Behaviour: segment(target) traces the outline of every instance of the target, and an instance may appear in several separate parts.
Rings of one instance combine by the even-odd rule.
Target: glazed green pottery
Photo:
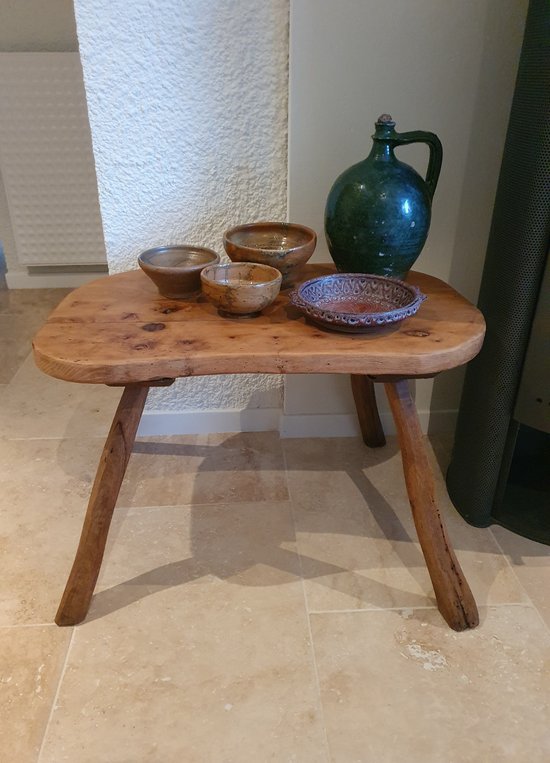
[[[400,278],[404,278],[420,254],[428,234],[431,217],[431,204],[440,172],[442,159],[442,146],[437,136],[431,132],[418,131],[399,133],[395,132],[395,123],[389,115],[381,115],[375,125],[372,150],[367,158],[346,170],[335,182],[328,196],[325,212],[325,232],[330,253],[339,271],[353,273],[367,273]],[[429,144],[430,155],[426,178],[422,178],[413,168],[397,159],[394,153],[395,147],[418,142]]]

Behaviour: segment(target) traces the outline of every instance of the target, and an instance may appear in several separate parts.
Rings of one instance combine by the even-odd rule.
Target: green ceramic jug
[[[442,163],[442,144],[434,133],[420,131],[397,133],[391,116],[384,114],[376,121],[372,150],[367,158],[346,170],[335,182],[328,196],[325,212],[325,232],[330,253],[339,271],[344,272],[367,273],[404,278],[417,259],[426,241],[431,219],[431,205]],[[394,154],[394,147],[419,142],[427,143],[431,152],[425,180],[410,166],[398,160]]]

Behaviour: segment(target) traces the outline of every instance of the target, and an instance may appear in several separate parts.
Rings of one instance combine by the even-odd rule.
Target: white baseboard
[[[285,414],[279,409],[266,409],[175,411],[144,411],[137,436],[159,436],[234,432],[279,431],[282,437],[288,438],[307,437],[336,437],[357,436],[360,432],[355,414],[335,414],[291,415]],[[457,413],[454,409],[441,411],[418,411],[423,432],[453,432]],[[395,434],[395,427],[390,412],[381,412],[382,426],[387,435]]]
[[[356,436],[360,434],[360,430],[357,418],[354,413],[344,414],[281,415],[279,425],[281,437],[289,438],[298,437],[337,437]],[[457,410],[449,410],[433,411],[426,410],[418,412],[422,430],[425,434],[429,430],[431,434],[454,431],[457,414]],[[384,432],[388,435],[394,435],[396,431],[393,418],[390,412],[380,412],[380,418]]]
[[[137,436],[151,436],[237,432],[272,431],[279,429],[280,409],[271,408],[265,409],[243,409],[180,411],[145,411],[142,416]]]
[[[5,277],[8,289],[52,288],[75,288],[84,284],[102,277],[108,274],[105,272],[93,272],[71,273],[52,272],[46,273],[29,273],[25,271],[13,271],[5,273]]]
[[[342,437],[359,435],[360,431],[357,418],[354,414],[282,414],[280,418],[279,429],[281,437],[288,438],[311,437]]]

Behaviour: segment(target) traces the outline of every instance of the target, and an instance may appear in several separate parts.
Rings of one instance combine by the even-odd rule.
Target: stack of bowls
[[[221,265],[219,255],[211,249],[186,245],[164,246],[150,249],[139,255],[138,260],[140,266],[156,285],[161,295],[171,299],[185,299],[193,296],[201,290],[210,301],[217,306],[220,314],[227,316],[256,316],[275,300],[281,288],[286,288],[295,284],[299,277],[301,268],[313,254],[317,239],[314,231],[304,226],[290,223],[270,222],[259,222],[235,227],[226,231],[223,239],[224,247],[232,263]]]

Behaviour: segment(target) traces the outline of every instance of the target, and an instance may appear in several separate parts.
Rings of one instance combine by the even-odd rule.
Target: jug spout
[[[389,114],[382,114],[375,123],[375,133],[371,136],[375,140],[384,140],[397,138],[397,134],[395,131],[395,127],[396,123]]]

